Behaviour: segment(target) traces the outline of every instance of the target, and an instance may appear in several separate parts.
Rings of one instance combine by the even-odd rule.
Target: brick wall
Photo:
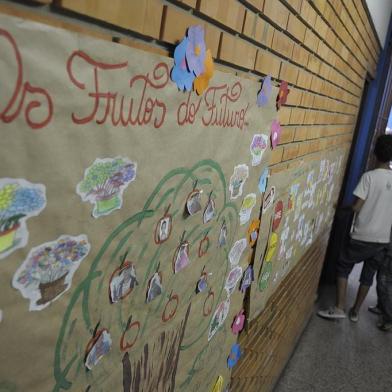
[[[205,26],[207,43],[219,69],[257,80],[270,73],[275,81],[285,80],[289,82],[290,90],[287,105],[278,112],[283,129],[280,145],[272,153],[272,172],[295,166],[299,159],[311,159],[315,152],[340,147],[350,147],[365,78],[367,73],[374,77],[380,46],[361,0],[166,0],[47,0],[19,2],[0,0],[0,12],[27,18],[107,40],[165,55],[171,55],[176,42],[182,38],[187,27],[193,24],[201,24]],[[246,354],[233,374],[231,391],[266,391],[272,389],[310,315],[330,229],[326,228],[323,236],[318,239],[269,300],[263,313],[250,324],[248,332],[239,339]]]

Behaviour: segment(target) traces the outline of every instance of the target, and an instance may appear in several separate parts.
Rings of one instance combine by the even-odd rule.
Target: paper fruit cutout
[[[215,215],[215,211],[216,207],[215,206],[215,201],[211,198],[211,194],[208,201],[208,202],[203,214],[203,223],[205,224],[209,222],[213,219]]]
[[[258,283],[259,290],[262,291],[266,290],[268,288],[269,280],[271,276],[272,272],[272,262],[266,262],[263,266],[262,272]]]
[[[243,330],[245,322],[245,318],[244,309],[241,309],[240,311],[235,317],[231,328],[234,335],[237,335]]]
[[[168,212],[170,205],[163,217],[159,220],[156,226],[154,236],[154,240],[156,244],[161,244],[167,240],[170,236],[172,228],[172,217]]]
[[[288,95],[290,91],[288,88],[288,84],[286,81],[282,81],[280,85],[278,94],[276,100],[276,107],[278,111],[282,105],[286,104]]]
[[[240,218],[240,224],[242,225],[249,221],[252,211],[252,210],[256,203],[256,196],[255,192],[250,194],[246,195],[244,199],[243,200],[239,214]]]
[[[265,213],[273,204],[275,196],[275,192],[276,190],[274,186],[272,186],[269,192],[264,198],[262,212]]]
[[[271,148],[274,149],[279,144],[281,133],[281,127],[279,121],[275,120],[273,120],[271,126]]]
[[[265,262],[270,262],[272,259],[276,251],[278,243],[278,235],[274,232],[272,232],[269,238],[268,243],[267,250],[265,258]]]
[[[222,376],[220,375],[219,375],[212,389],[211,388],[211,392],[222,392],[223,390],[223,384],[224,380]]]
[[[85,365],[88,370],[92,370],[105,355],[109,353],[110,349],[111,349],[112,343],[111,337],[109,331],[106,329],[102,329],[97,331],[95,335],[89,342],[86,348],[86,352]]]
[[[233,174],[230,179],[229,187],[230,195],[231,199],[236,199],[241,196],[243,191],[243,187],[245,182],[249,176],[249,170],[248,166],[244,164],[239,164],[241,165],[235,166]]]
[[[282,219],[283,215],[283,209],[284,207],[283,202],[284,201],[280,200],[276,203],[273,219],[272,226],[272,231],[276,231],[278,229]]]
[[[208,275],[209,275],[205,270],[205,268],[203,268],[203,270],[197,284],[196,291],[196,293],[200,293],[205,291],[208,287],[208,281],[207,283]]]
[[[260,164],[265,150],[268,148],[268,136],[263,134],[255,134],[253,137],[250,147],[250,150],[252,158],[252,166],[256,166]]]
[[[41,310],[47,307],[52,302],[56,300],[70,288],[73,276],[82,261],[88,254],[90,250],[90,246],[86,235],[73,236],[63,235],[56,240],[51,242],[47,242],[31,249],[26,258],[16,272],[13,278],[13,287],[17,289],[22,293],[23,297],[30,300],[29,311]]]
[[[239,280],[241,279],[243,271],[242,267],[238,266],[235,266],[229,273],[226,279],[225,286],[228,296],[230,296],[234,291]]]
[[[214,64],[211,52],[209,49],[206,52],[204,63],[204,72],[199,76],[195,78],[194,83],[194,89],[198,95],[202,95],[203,93],[207,88],[209,84],[210,79],[213,77],[214,71]]]
[[[177,45],[174,51],[174,65],[171,71],[171,78],[173,82],[175,82],[179,90],[184,91],[192,91],[193,82],[195,78],[195,74],[188,69],[187,65],[186,56],[186,52],[189,41],[188,37],[184,37],[182,41]]]
[[[247,241],[244,237],[243,239],[236,241],[234,245],[232,247],[229,253],[229,260],[231,265],[234,266],[238,265],[243,252],[246,249],[247,245]]]
[[[255,247],[254,246],[256,243],[258,236],[260,224],[260,220],[254,218],[248,228],[247,237],[248,242],[251,247]]]
[[[271,75],[267,75],[263,80],[261,89],[257,96],[257,106],[259,107],[263,107],[267,106],[270,97],[272,92],[272,88]]]
[[[17,249],[23,247],[27,244],[29,235],[27,228],[26,221],[31,217],[36,216],[46,207],[46,189],[44,185],[31,183],[23,179],[2,178],[0,181],[0,259],[3,259]]]
[[[225,221],[223,221],[220,231],[218,241],[219,247],[226,245],[227,239],[227,226]]]
[[[259,191],[260,193],[264,193],[267,187],[268,180],[269,176],[269,169],[267,168],[265,168],[262,173],[259,179],[259,183],[258,185]]]
[[[189,243],[186,241],[182,241],[178,248],[177,249],[174,256],[173,265],[174,273],[177,273],[183,269],[190,264],[189,253]]]
[[[154,274],[149,281],[146,299],[146,303],[148,303],[155,299],[158,296],[162,294],[163,287],[162,286],[162,274],[159,272],[155,272]]]
[[[228,368],[231,369],[236,365],[239,360],[241,356],[240,344],[236,343],[232,345],[231,350],[229,356],[227,360]]]
[[[136,271],[135,267],[133,263],[129,261],[124,261],[124,263],[114,271],[111,277],[109,285],[110,293],[110,299],[111,303],[116,303],[128,296],[133,290],[138,283],[136,275]]]
[[[209,233],[206,233],[205,237],[201,240],[199,245],[198,254],[199,257],[203,257],[207,252],[209,248],[210,242],[208,235],[207,234]]]
[[[201,211],[202,207],[201,206],[201,191],[196,189],[194,189],[188,196],[186,202],[186,208],[189,215],[194,215],[200,211]]]
[[[185,52],[188,69],[192,72],[197,76],[201,75],[205,69],[204,65],[206,54],[206,48],[204,38],[204,29],[201,25],[196,25],[188,28],[187,34],[188,38],[187,44]]]
[[[227,317],[229,311],[230,305],[230,301],[229,296],[227,299],[219,303],[211,319],[211,321],[208,336],[208,341],[212,340],[211,339],[216,333],[223,324]]]
[[[250,264],[246,269],[243,275],[241,283],[240,289],[242,293],[246,293],[245,292],[249,286],[250,287],[252,283],[254,280],[254,275],[253,268]]]
[[[97,158],[91,166],[85,170],[84,177],[82,181],[77,186],[76,191],[83,201],[89,202],[95,206],[91,215],[95,218],[109,214],[114,211],[121,208],[123,201],[123,193],[130,183],[136,179],[137,164],[126,158],[120,157],[114,158],[105,158],[103,159]]]

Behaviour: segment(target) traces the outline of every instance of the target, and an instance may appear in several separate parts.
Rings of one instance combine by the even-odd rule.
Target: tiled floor
[[[378,330],[376,326],[377,316],[367,311],[367,306],[376,304],[376,293],[374,284],[363,306],[358,323],[353,323],[347,319],[338,321],[323,320],[314,313],[304,333],[299,341],[298,345],[274,391],[275,392],[392,392],[392,333],[386,333]],[[352,304],[358,285],[358,279],[362,264],[358,265],[354,270],[349,280],[348,305]],[[321,291],[319,302],[315,307],[315,311],[320,307],[326,307],[334,302],[334,288],[326,287]]]

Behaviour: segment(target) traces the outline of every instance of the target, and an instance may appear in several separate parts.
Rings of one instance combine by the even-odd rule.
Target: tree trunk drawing
[[[142,354],[139,359],[135,359],[131,362],[128,352],[123,357],[123,392],[173,392],[175,387],[175,380],[181,345],[190,312],[191,304],[189,304],[185,317],[182,321],[178,329],[168,332],[162,332],[154,342],[146,343]]]

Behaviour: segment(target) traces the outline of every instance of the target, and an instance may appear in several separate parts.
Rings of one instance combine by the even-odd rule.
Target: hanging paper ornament
[[[138,283],[136,275],[136,271],[135,267],[133,263],[129,261],[123,261],[120,267],[114,270],[111,276],[109,283],[109,290],[110,302],[114,303],[118,302],[123,299],[131,293],[134,288]]]
[[[185,36],[182,41],[176,46],[174,53],[174,65],[171,71],[171,78],[176,84],[179,90],[184,91],[191,91],[192,89],[193,83],[195,76],[193,72],[189,71],[187,67],[186,56],[186,50],[188,46],[189,39]]]
[[[154,242],[157,244],[161,244],[167,240],[170,236],[172,228],[172,217],[168,212],[170,208],[170,204],[163,216],[158,222],[155,229],[154,236]]]
[[[281,127],[279,121],[275,120],[273,120],[271,126],[271,137],[270,135],[271,141],[271,148],[274,149],[279,144],[281,133]]]
[[[219,247],[221,247],[225,245],[227,240],[227,228],[225,220],[224,219],[220,230],[218,241]]]
[[[201,206],[201,191],[197,189],[193,189],[193,190],[188,196],[186,202],[186,209],[189,215],[194,215],[200,211],[201,211],[202,207]]]
[[[162,294],[163,287],[162,286],[162,275],[160,272],[156,271],[149,281],[148,286],[146,301],[148,303],[155,299],[158,296]]]
[[[280,85],[278,94],[276,100],[276,107],[278,111],[282,105],[286,104],[288,95],[290,91],[288,88],[288,84],[286,81],[282,81]]]
[[[92,370],[93,367],[97,365],[100,360],[110,351],[112,344],[112,340],[109,331],[105,328],[98,330],[99,322],[93,334],[93,336],[88,343],[85,350],[85,366],[88,370]]]
[[[214,64],[211,52],[209,49],[206,52],[206,54],[204,62],[204,72],[199,76],[195,78],[194,83],[194,89],[198,95],[202,95],[203,93],[207,88],[209,84],[210,79],[213,77],[214,71]]]
[[[237,335],[238,334],[243,330],[245,322],[245,318],[244,309],[242,309],[235,317],[231,327],[233,334]]]
[[[200,293],[205,291],[208,287],[207,278],[208,278],[208,274],[205,270],[204,267],[201,275],[197,283],[196,292],[196,293]]]
[[[173,267],[174,273],[177,273],[183,269],[190,264],[189,255],[189,242],[183,240],[185,233],[184,231],[180,244],[176,250],[173,260]]]
[[[212,220],[214,218],[215,214],[215,201],[211,198],[212,194],[212,191],[209,196],[208,202],[203,214],[203,223],[205,224]]]
[[[257,106],[259,107],[263,107],[267,105],[272,92],[272,90],[271,75],[267,75],[263,80],[261,89],[257,97]]]
[[[236,343],[232,345],[231,350],[229,356],[227,360],[228,368],[231,369],[236,365],[239,360],[241,356],[240,344]]]
[[[196,25],[188,28],[187,37],[188,37],[186,49],[185,54],[188,67],[189,71],[193,72],[195,76],[201,75],[205,70],[205,66],[206,48],[204,38],[204,29],[201,25]]]
[[[242,293],[246,293],[245,292],[251,285],[254,280],[254,274],[252,265],[249,265],[244,272],[241,283],[240,289]]]

